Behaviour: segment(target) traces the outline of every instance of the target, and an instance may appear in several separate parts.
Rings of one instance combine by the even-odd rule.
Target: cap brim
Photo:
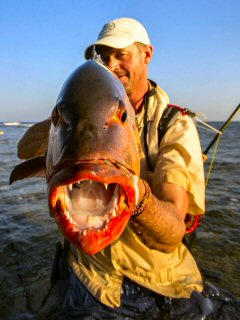
[[[93,44],[90,45],[85,51],[85,55],[84,55],[87,60],[91,58],[93,46],[101,45],[106,46],[113,48],[121,49],[129,46],[135,42],[135,40],[129,39],[113,36],[109,36],[102,39],[98,40]]]

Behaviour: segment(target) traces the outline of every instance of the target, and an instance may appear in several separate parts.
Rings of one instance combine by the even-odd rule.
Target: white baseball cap
[[[92,47],[95,45],[103,45],[119,49],[129,46],[135,42],[139,42],[149,46],[150,40],[147,32],[145,28],[141,23],[134,19],[130,18],[120,18],[118,19],[112,20],[105,24],[99,34],[96,42],[87,47],[85,51],[85,58],[88,59],[91,57]]]

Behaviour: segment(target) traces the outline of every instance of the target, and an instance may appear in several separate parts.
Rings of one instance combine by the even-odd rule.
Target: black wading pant
[[[121,306],[118,308],[112,308],[103,304],[94,297],[83,285],[75,275],[71,269],[68,279],[60,281],[60,285],[62,302],[55,319],[62,320],[114,320],[129,320],[133,319],[138,320],[160,319],[167,320],[203,320],[207,319],[212,320],[240,320],[240,302],[224,291],[218,289],[210,283],[206,284],[203,293],[193,292],[190,298],[175,299],[164,297],[149,290],[141,286],[126,278],[123,280],[121,299]]]

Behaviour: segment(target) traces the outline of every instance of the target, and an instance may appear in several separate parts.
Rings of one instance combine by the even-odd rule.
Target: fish
[[[84,253],[94,255],[119,238],[131,218],[139,200],[139,190],[138,181],[140,173],[141,147],[135,120],[135,113],[122,83],[112,71],[95,58],[91,58],[73,71],[64,83],[61,89],[51,115],[50,126],[45,155],[34,157],[17,165],[13,170],[10,176],[10,183],[26,178],[45,175],[47,184],[48,204],[50,216],[55,219],[56,224],[64,237]]]

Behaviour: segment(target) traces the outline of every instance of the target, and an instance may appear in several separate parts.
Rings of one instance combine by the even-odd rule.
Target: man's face
[[[145,54],[144,49],[139,48],[135,43],[125,48],[121,49],[112,48],[105,46],[97,46],[96,50],[98,54],[100,54],[101,58],[106,65],[115,73],[123,84],[129,97],[137,91],[142,85],[142,81],[146,80],[147,65],[145,59]]]

